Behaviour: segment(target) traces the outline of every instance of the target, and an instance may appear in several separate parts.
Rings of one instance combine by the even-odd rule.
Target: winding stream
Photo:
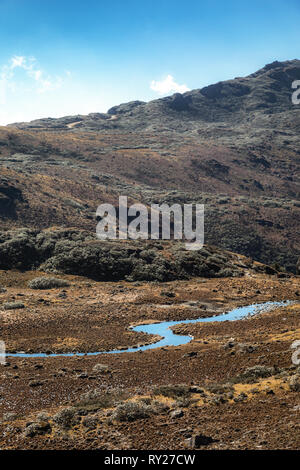
[[[147,333],[153,335],[158,335],[162,338],[153,343],[142,346],[123,349],[118,349],[107,351],[103,351],[82,353],[78,352],[68,353],[26,353],[22,352],[14,353],[6,353],[6,357],[34,357],[38,358],[49,357],[63,357],[86,356],[93,356],[103,354],[118,354],[126,352],[131,352],[144,351],[157,348],[169,346],[177,346],[189,343],[194,338],[190,336],[179,335],[172,332],[171,327],[180,324],[190,324],[206,322],[218,322],[239,320],[246,317],[266,312],[281,306],[286,306],[292,303],[292,301],[283,301],[279,302],[267,302],[259,304],[253,304],[248,306],[240,307],[219,315],[210,317],[187,320],[170,321],[148,324],[144,324],[136,326],[130,328],[131,331]]]

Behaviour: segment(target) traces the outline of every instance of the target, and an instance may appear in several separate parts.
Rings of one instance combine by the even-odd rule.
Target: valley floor
[[[18,358],[8,356],[6,365],[0,365],[0,449],[181,449],[194,447],[204,449],[299,449],[300,377],[299,366],[292,364],[292,343],[300,338],[300,278],[295,276],[289,278],[248,273],[244,278],[197,279],[164,283],[104,283],[73,276],[62,276],[70,282],[70,287],[47,290],[35,290],[28,288],[27,282],[38,275],[34,272],[0,271],[0,303],[21,301],[24,307],[16,310],[0,310],[0,339],[5,341],[7,351],[43,352],[102,351],[148,343],[154,339],[145,334],[128,331],[130,325],[152,321],[175,320],[212,316],[239,306],[278,300],[295,300],[294,304],[235,322],[205,323],[176,326],[176,331],[195,337],[189,344],[140,352],[77,357]]]

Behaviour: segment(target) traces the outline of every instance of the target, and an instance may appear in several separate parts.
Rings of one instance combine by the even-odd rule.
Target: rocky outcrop
[[[130,113],[133,109],[147,103],[140,101],[136,100],[131,102],[125,103],[115,106],[111,108],[107,111],[107,114],[113,115]]]

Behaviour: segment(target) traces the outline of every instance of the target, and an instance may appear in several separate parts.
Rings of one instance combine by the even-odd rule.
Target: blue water
[[[38,358],[47,357],[63,357],[86,356],[94,356],[102,354],[118,354],[126,352],[131,352],[144,351],[157,348],[169,346],[177,346],[189,343],[193,339],[192,336],[187,336],[175,334],[172,332],[171,327],[180,324],[188,324],[208,322],[213,322],[234,321],[242,319],[249,316],[269,311],[274,308],[291,304],[291,301],[283,301],[279,302],[268,302],[260,304],[254,304],[247,306],[234,309],[226,313],[211,317],[188,320],[171,321],[140,325],[134,327],[130,327],[131,331],[147,333],[148,334],[161,336],[163,338],[156,342],[145,346],[127,348],[127,349],[82,353],[78,352],[72,353],[53,353],[49,354],[43,353],[6,353],[6,357],[34,357]]]

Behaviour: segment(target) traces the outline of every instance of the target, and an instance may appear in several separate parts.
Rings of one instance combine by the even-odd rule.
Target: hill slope
[[[300,60],[275,62],[249,76],[215,84],[207,87],[145,103],[133,102],[111,108],[107,114],[97,113],[13,124],[0,130],[0,209],[1,225],[4,229],[23,226],[41,229],[54,225],[95,230],[95,210],[101,202],[117,202],[119,194],[128,195],[130,201],[155,202],[204,202],[206,206],[206,242],[250,256],[267,264],[278,263],[294,270],[299,251],[299,155],[300,107],[291,104],[292,82],[300,78]]]

